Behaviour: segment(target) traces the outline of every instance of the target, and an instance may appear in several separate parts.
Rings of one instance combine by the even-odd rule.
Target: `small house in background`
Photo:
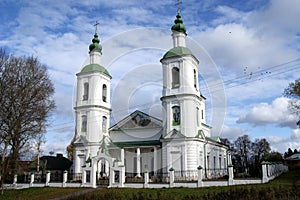
[[[55,156],[42,156],[40,159],[40,164],[41,170],[45,173],[46,171],[50,171],[51,175],[51,180],[55,182],[56,181],[61,181],[63,176],[64,170],[69,171],[70,168],[72,164],[72,160],[71,162],[68,158],[63,157],[63,154],[58,154]]]
[[[285,164],[288,165],[289,170],[291,170],[300,169],[300,153],[296,153],[290,156],[285,159]]]

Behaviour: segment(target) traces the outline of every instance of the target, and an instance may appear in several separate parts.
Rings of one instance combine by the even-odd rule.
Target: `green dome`
[[[171,30],[178,31],[176,32],[181,32],[186,34],[186,28],[184,24],[183,25],[183,21],[182,19],[179,10],[175,20],[174,21],[175,24],[172,26]]]
[[[90,52],[95,50],[100,52],[102,51],[102,47],[100,43],[99,45],[100,41],[98,37],[98,34],[96,33],[95,32],[94,37],[92,40],[92,44],[90,44],[89,48]]]
[[[79,74],[86,73],[96,72],[100,72],[105,74],[109,76],[110,77],[111,77],[108,71],[102,66],[98,64],[90,64],[88,65],[87,65],[84,67],[83,68]]]
[[[167,52],[165,54],[163,57],[163,59],[168,58],[179,56],[186,55],[192,55],[193,57],[193,53],[188,48],[179,46],[180,47],[175,47],[171,49]]]

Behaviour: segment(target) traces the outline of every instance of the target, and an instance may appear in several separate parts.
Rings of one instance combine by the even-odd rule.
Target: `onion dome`
[[[175,24],[172,26],[171,30],[184,33],[186,34],[186,28],[184,24],[183,25],[183,21],[180,14],[180,10],[179,9],[175,20],[174,21]]]
[[[94,37],[92,40],[92,44],[89,45],[89,48],[90,52],[95,51],[101,52],[102,51],[102,47],[100,43],[100,41],[98,37],[98,34],[96,33],[95,32]]]

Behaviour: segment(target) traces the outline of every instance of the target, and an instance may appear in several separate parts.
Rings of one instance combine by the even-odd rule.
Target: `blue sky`
[[[55,97],[57,108],[50,120],[51,124],[46,135],[46,142],[43,146],[43,154],[47,154],[51,151],[65,153],[65,149],[74,135],[74,118],[73,113],[76,79],[76,75],[87,61],[89,45],[93,36],[95,20],[100,22],[99,33],[103,49],[102,63],[109,71],[112,76],[112,121],[118,121],[136,109],[161,118],[161,104],[159,100],[161,93],[161,66],[159,61],[164,53],[172,47],[171,29],[177,10],[174,0],[155,1],[135,0],[126,1],[122,0],[109,1],[105,0],[81,1],[38,0],[32,1],[22,0],[1,0],[0,5],[0,46],[6,48],[9,53],[22,56],[37,56],[43,64],[47,65],[56,90]],[[200,60],[200,86],[202,94],[207,97],[207,111],[208,123],[214,125],[213,133],[233,140],[244,134],[249,134],[252,140],[264,137],[270,142],[272,149],[285,152],[289,147],[300,149],[300,132],[295,125],[296,117],[287,111],[288,99],[282,96],[283,90],[291,82],[300,76],[300,29],[299,25],[300,11],[300,0],[251,0],[247,1],[233,0],[188,0],[181,5],[181,12],[188,35],[188,46]]]

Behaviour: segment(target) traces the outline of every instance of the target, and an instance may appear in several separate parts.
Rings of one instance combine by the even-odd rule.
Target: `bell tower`
[[[111,77],[108,71],[101,65],[102,47],[98,38],[97,27],[98,23],[95,23],[96,29],[92,42],[89,46],[89,64],[84,66],[79,73],[76,74],[77,78],[77,82],[76,103],[74,108],[76,119],[76,125],[74,147],[74,173],[81,173],[81,167],[85,165],[85,161],[97,155],[100,145],[102,139],[109,136],[108,132],[110,115],[111,111],[110,90]]]
[[[165,136],[173,130],[179,131],[183,135],[187,137],[194,137],[200,128],[202,123],[205,123],[205,99],[200,93],[198,81],[198,67],[199,61],[186,46],[186,29],[180,14],[180,9],[178,9],[177,15],[171,30],[172,30],[173,48],[166,53],[161,60],[163,71],[163,90],[161,99],[163,107],[165,110],[166,115],[164,119],[165,128],[164,132]]]

